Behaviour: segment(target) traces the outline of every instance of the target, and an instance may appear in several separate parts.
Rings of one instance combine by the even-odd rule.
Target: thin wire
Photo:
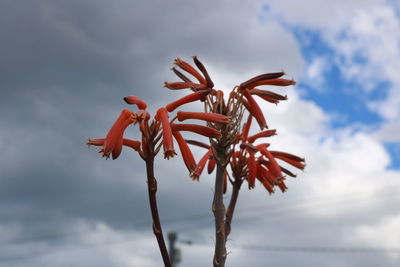
[[[266,245],[262,245],[240,244],[232,244],[232,248],[253,251],[262,251],[285,252],[290,252],[313,253],[393,253],[397,254],[400,253],[400,248],[396,248],[368,247],[341,247],[319,246],[315,246],[311,247],[305,246],[288,246]],[[205,243],[193,242],[190,244],[182,243],[188,245],[212,247],[212,244]]]

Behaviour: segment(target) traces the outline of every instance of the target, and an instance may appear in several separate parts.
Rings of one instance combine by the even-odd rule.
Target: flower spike
[[[157,112],[157,118],[161,123],[163,128],[162,133],[163,137],[163,141],[164,157],[168,159],[173,156],[176,155],[173,144],[172,132],[170,124],[168,120],[168,114],[166,109],[164,108],[160,108]]]

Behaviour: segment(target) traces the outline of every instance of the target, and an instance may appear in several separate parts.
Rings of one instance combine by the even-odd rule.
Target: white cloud
[[[324,76],[325,72],[330,68],[329,64],[326,58],[322,57],[316,57],[308,64],[307,69],[307,81],[312,83],[318,91],[323,91]]]
[[[386,90],[379,87],[380,83],[384,82],[389,84],[387,96],[383,99],[370,99],[367,105],[370,109],[376,112],[386,120],[377,136],[381,136],[382,131],[386,132],[390,129],[398,128],[400,124],[400,76],[397,72],[400,68],[400,19],[393,3],[379,0],[361,1],[327,1],[309,0],[306,5],[314,8],[302,8],[303,3],[295,1],[268,1],[271,5],[271,13],[280,20],[294,26],[317,31],[334,51],[336,57],[335,61],[344,76],[350,81],[358,83],[366,93],[376,90]],[[392,140],[399,141],[399,135],[391,131]],[[308,67],[311,74],[315,62],[311,62]]]
[[[355,234],[358,239],[367,244],[371,247],[380,247],[386,249],[396,249],[400,248],[400,233],[398,230],[400,223],[400,214],[393,214],[395,215],[388,216],[372,224],[365,224],[361,225],[355,229]],[[395,259],[399,259],[400,255],[393,253],[387,253]]]

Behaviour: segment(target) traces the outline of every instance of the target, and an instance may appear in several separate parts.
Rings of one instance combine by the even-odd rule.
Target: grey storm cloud
[[[188,58],[197,54],[206,64],[238,76],[262,69],[273,71],[284,69],[291,75],[301,75],[304,63],[293,37],[277,23],[260,21],[263,1],[103,1],[13,1],[5,0],[0,2],[0,89],[0,147],[2,154],[0,167],[0,266],[159,266],[159,255],[156,247],[150,246],[152,254],[142,252],[150,261],[136,264],[134,259],[123,262],[115,261],[99,248],[94,256],[90,253],[71,249],[71,256],[57,254],[68,246],[85,247],[86,237],[80,236],[80,224],[93,225],[84,231],[96,231],[96,224],[101,223],[124,235],[133,232],[142,235],[138,240],[155,242],[151,232],[143,162],[131,151],[125,150],[117,161],[104,161],[94,148],[87,149],[85,142],[88,137],[103,137],[124,105],[122,97],[133,94],[145,99],[153,110],[160,103],[164,104],[177,97],[162,87],[164,80],[175,80],[169,70],[175,57]],[[212,224],[210,205],[212,193],[210,177],[204,177],[201,182],[196,184],[188,178],[179,158],[166,161],[159,159],[159,197],[161,216],[166,221],[165,230],[181,229],[183,237],[212,244],[211,234]],[[310,265],[320,262],[305,255],[282,260],[282,254],[271,253],[273,266],[290,266],[303,260]],[[200,259],[191,266],[204,266],[205,258],[189,247],[186,258]],[[232,254],[232,266],[245,266],[244,259],[239,258],[240,253]],[[237,237],[247,241],[245,228],[237,221]],[[267,257],[260,252],[260,256],[245,261],[253,266],[264,266],[258,258]],[[238,211],[254,203],[251,199],[244,202]],[[283,197],[272,198],[270,205],[276,205]],[[276,233],[271,232],[271,240],[280,240]],[[81,239],[71,246],[70,237]],[[297,220],[307,223],[307,219],[299,216]],[[281,225],[287,232],[293,226]],[[264,228],[263,223],[256,223],[256,227]],[[251,194],[243,193],[243,199]]]

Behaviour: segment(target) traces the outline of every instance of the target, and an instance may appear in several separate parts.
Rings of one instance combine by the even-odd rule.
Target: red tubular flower
[[[170,124],[168,119],[168,115],[167,110],[163,107],[164,108],[160,108],[157,112],[157,119],[161,122],[163,130],[162,129],[163,140],[164,158],[168,159],[173,156],[176,155],[173,144],[172,132]]]
[[[263,185],[269,193],[270,194],[274,193],[273,184],[274,183],[270,184],[272,183],[266,178],[266,174],[264,174],[268,171],[262,167],[263,166],[257,165],[257,174],[256,176],[257,178]]]
[[[241,149],[245,149],[250,152],[254,153],[258,152],[258,149],[250,143],[242,143],[240,146]],[[238,150],[237,152],[239,152]]]
[[[211,174],[215,168],[216,164],[216,162],[214,158],[210,158],[208,162],[207,170],[208,174]]]
[[[123,134],[128,125],[134,122],[132,118],[132,113],[128,110],[124,109],[109,131],[104,141],[103,147],[101,151],[104,157],[108,158],[111,152],[113,159],[116,159],[119,155],[122,149],[123,138]]]
[[[195,145],[199,147],[205,148],[206,149],[210,149],[210,146],[202,142],[201,142],[194,140],[189,140],[185,139],[186,143],[193,145]]]
[[[278,78],[284,75],[286,73],[282,72],[279,72],[275,73],[268,73],[259,75],[248,80],[240,84],[239,88],[242,89],[250,88],[254,87],[254,83],[261,81],[269,80]]]
[[[287,169],[281,166],[280,167],[282,171],[283,172],[288,175],[294,178],[295,178],[298,176],[294,174]]]
[[[270,79],[268,80],[263,80],[255,82],[248,86],[249,89],[257,86],[266,85],[283,86],[295,85],[297,81],[285,79]]]
[[[217,130],[213,128],[205,126],[193,124],[171,124],[171,127],[172,131],[189,131],[194,132],[201,135],[211,138],[215,138],[219,139],[221,137],[221,133]]]
[[[141,143],[139,141],[127,139],[123,139],[123,145],[130,147],[138,152],[140,151],[140,147]]]
[[[202,84],[206,85],[207,83],[206,81],[197,70],[196,70],[188,63],[178,58],[176,59],[175,59],[174,63],[181,68],[192,75]]]
[[[305,159],[289,153],[285,152],[277,151],[272,151],[272,150],[270,151],[273,156],[279,158],[286,158],[294,161],[303,162],[305,161]]]
[[[297,168],[302,170],[305,168],[305,164],[304,163],[305,159],[285,152],[275,151],[270,151],[271,153],[274,157],[286,162],[287,163]]]
[[[203,90],[208,90],[206,91],[213,92],[209,90],[206,85],[200,84],[195,84],[191,86],[191,90],[193,90],[195,92]]]
[[[139,98],[135,96],[131,95],[129,96],[124,97],[124,101],[128,104],[133,105],[133,104],[137,106],[138,108],[142,110],[147,108],[147,106],[146,102],[145,102]]]
[[[165,87],[172,90],[177,90],[191,88],[193,86],[195,86],[200,85],[190,82],[166,82],[164,83],[164,87]]]
[[[228,174],[226,170],[225,170],[223,178],[223,183],[224,181],[223,186],[223,193],[224,195],[227,191],[227,183],[228,177],[227,179]]]
[[[281,181],[277,183],[277,185],[280,189],[282,192],[282,193],[286,192],[288,188],[287,188],[286,184],[282,181]]]
[[[274,129],[270,129],[272,130],[268,130],[260,132],[254,135],[247,138],[248,142],[251,143],[256,142],[254,141],[258,139],[259,138],[266,137],[270,137],[276,135],[276,130]]]
[[[251,113],[248,117],[247,121],[248,122],[244,123],[242,131],[242,140],[243,142],[247,141],[248,136],[251,125],[252,120],[252,116]]]
[[[249,189],[251,189],[255,187],[255,181],[257,170],[257,163],[255,159],[255,154],[253,151],[247,150],[249,153],[249,158],[247,159],[248,173],[246,177],[246,178],[248,182]]]
[[[174,73],[181,79],[185,82],[189,82],[192,83],[192,81],[182,73],[179,71],[174,67],[171,68]]]
[[[199,59],[195,56],[193,56],[193,59],[197,67],[202,73],[206,80],[206,81],[208,88],[212,89],[214,86],[214,84],[209,75],[206,69]]]
[[[86,144],[89,146],[93,145],[96,146],[103,146],[105,140],[104,138],[98,139],[91,139],[89,138]]]
[[[266,147],[265,143],[260,145],[256,146],[262,154],[268,158],[270,165],[268,166],[271,172],[274,176],[278,178],[282,177],[282,173],[280,167],[276,161],[274,157]]]
[[[188,112],[178,111],[177,113],[177,117],[179,121],[183,121],[187,119],[197,119],[206,121],[211,122],[223,124],[227,124],[231,123],[229,117],[221,114],[212,113],[196,112]]]
[[[192,179],[197,180],[199,180],[199,178],[206,164],[209,159],[209,158],[212,154],[212,150],[210,148],[201,159],[198,164],[197,163],[196,169],[191,175]]]
[[[172,133],[179,146],[181,153],[183,159],[186,166],[189,171],[190,175],[192,175],[196,170],[196,164],[192,153],[189,147],[184,139],[181,134],[177,131],[176,131]]]
[[[188,95],[181,98],[167,105],[166,106],[167,111],[170,112],[174,111],[176,108],[182,105],[199,100],[204,101],[209,92],[208,90],[201,90]]]
[[[268,128],[265,118],[262,111],[257,103],[249,93],[247,90],[243,90],[242,92],[248,101],[248,107],[249,107],[248,111],[249,111],[251,115],[255,117],[261,129]],[[247,109],[246,105],[245,106]]]
[[[251,95],[256,95],[265,100],[272,103],[276,104],[283,100],[287,100],[287,96],[285,94],[285,96],[271,92],[271,91],[255,89],[249,90],[249,91]]]

